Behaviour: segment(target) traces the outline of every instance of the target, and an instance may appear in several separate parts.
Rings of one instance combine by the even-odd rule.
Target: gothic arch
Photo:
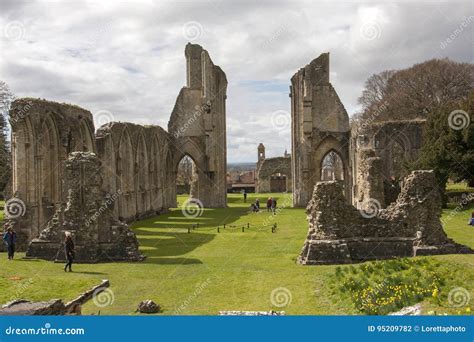
[[[163,174],[162,165],[164,165],[161,159],[163,158],[162,154],[160,150],[157,136],[155,134],[152,136],[152,140],[150,144],[150,150],[148,166],[149,176],[149,182],[151,191],[150,196],[151,197],[150,202],[151,209],[155,210],[159,210],[163,205],[163,195],[161,190],[161,186]]]
[[[146,213],[149,209],[149,180],[148,159],[148,155],[147,148],[144,135],[141,129],[136,143],[134,163],[135,173],[136,187],[135,185],[136,193],[136,213]]]
[[[92,129],[86,120],[82,119],[80,121],[80,146],[78,146],[78,150],[83,151],[96,152],[95,149],[95,137]]]
[[[37,143],[36,150],[37,156],[37,171],[36,173],[38,178],[37,195],[39,207],[38,223],[40,227],[44,226],[54,213],[56,204],[60,202],[61,198],[60,177],[59,178],[60,168],[60,152],[59,136],[56,123],[51,114],[40,122],[39,130],[36,141]]]
[[[130,135],[126,126],[122,131],[119,142],[116,160],[117,188],[121,190],[122,194],[119,198],[119,218],[127,220],[133,219],[136,212],[136,206],[134,172],[134,155]]]
[[[330,152],[334,152],[340,159],[342,163],[343,173],[343,181],[345,189],[346,196],[350,196],[349,152],[348,150],[348,146],[338,139],[330,135],[328,135],[321,141],[315,149],[312,158],[313,168],[314,172],[313,177],[315,177],[315,183],[322,180],[322,169],[323,165],[322,164],[324,159]]]

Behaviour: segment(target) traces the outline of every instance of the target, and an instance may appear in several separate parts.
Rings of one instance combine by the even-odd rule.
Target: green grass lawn
[[[73,273],[64,273],[62,265],[44,261],[22,260],[19,252],[17,260],[9,263],[4,252],[0,254],[0,303],[16,298],[27,298],[33,300],[44,300],[52,298],[72,299],[88,288],[99,283],[101,279],[109,279],[114,297],[113,303],[99,308],[92,300],[83,307],[83,314],[133,314],[138,303],[145,299],[151,299],[160,304],[164,314],[217,314],[219,310],[284,310],[288,314],[360,314],[352,302],[350,296],[341,295],[333,284],[337,266],[302,266],[295,263],[307,233],[307,224],[304,209],[290,209],[290,194],[274,194],[280,206],[285,206],[275,217],[264,211],[257,213],[250,213],[240,194],[230,194],[228,209],[205,209],[200,217],[193,219],[185,218],[180,209],[173,209],[167,214],[137,222],[132,227],[138,236],[142,251],[147,257],[143,263],[107,263],[88,265],[75,265]],[[426,311],[456,313],[455,309],[447,308],[446,297],[449,290],[455,287],[465,287],[474,299],[474,255],[447,255],[416,259],[426,259],[445,278],[439,298],[424,298],[423,305]],[[458,242],[474,247],[474,228],[466,225],[471,208],[451,215],[453,208],[442,211],[447,233]],[[248,203],[258,197],[263,205],[268,194],[249,194]],[[270,226],[257,232],[257,226],[277,224],[277,233],[271,233]],[[198,222],[200,227],[189,233],[187,228]],[[275,306],[280,299],[289,304],[282,307]],[[217,234],[217,228],[225,223],[227,228]],[[241,227],[248,223],[251,227],[242,232]],[[277,296],[274,304],[271,300],[272,291]],[[178,201],[183,202],[186,197],[180,196]]]
[[[4,209],[0,210],[0,222],[3,222],[4,216],[4,210],[2,210]],[[5,201],[1,200],[0,201],[0,207],[3,208],[4,208]]]

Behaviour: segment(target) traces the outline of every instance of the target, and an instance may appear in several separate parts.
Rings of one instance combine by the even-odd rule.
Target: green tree
[[[444,189],[449,178],[455,181],[467,181],[470,186],[474,186],[474,126],[472,114],[474,111],[474,91],[472,91],[466,99],[459,101],[451,101],[439,106],[428,114],[427,121],[424,131],[424,142],[419,159],[414,166],[418,168],[431,169],[435,170],[441,189]]]

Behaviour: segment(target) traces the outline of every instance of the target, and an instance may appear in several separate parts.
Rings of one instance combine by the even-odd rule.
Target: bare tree
[[[13,101],[14,97],[6,83],[0,80],[0,191],[4,191],[5,187],[9,180],[11,175],[11,167],[10,146],[8,138],[9,131],[9,127],[7,121],[8,113],[11,106],[11,102]]]
[[[471,90],[474,89],[474,65],[469,63],[460,63],[445,59],[433,59],[402,70],[394,71],[385,71],[379,74],[370,76],[358,101],[363,106],[362,120],[383,121],[427,118],[428,114],[444,103],[466,99]]]

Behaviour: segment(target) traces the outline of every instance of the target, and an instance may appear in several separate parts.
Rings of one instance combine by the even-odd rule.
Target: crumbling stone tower
[[[296,73],[292,78],[290,87],[292,122],[292,166],[293,188],[293,206],[306,206],[311,197],[315,183],[322,179],[322,161],[329,152],[335,152],[340,158],[342,162],[344,179],[344,193],[349,202],[351,197],[351,186],[349,156],[350,128],[348,115],[335,90],[329,80],[329,53],[324,53]]]
[[[214,65],[207,51],[199,45],[188,43],[185,50],[187,65],[187,85],[181,89],[177,99],[168,124],[168,132],[170,133],[174,148],[173,163],[173,171],[176,175],[178,164],[184,155],[189,155],[193,160],[196,167],[196,185],[194,195],[202,202],[205,207],[226,207],[226,99],[227,81],[226,76],[220,67]],[[174,185],[169,189],[175,189]]]

